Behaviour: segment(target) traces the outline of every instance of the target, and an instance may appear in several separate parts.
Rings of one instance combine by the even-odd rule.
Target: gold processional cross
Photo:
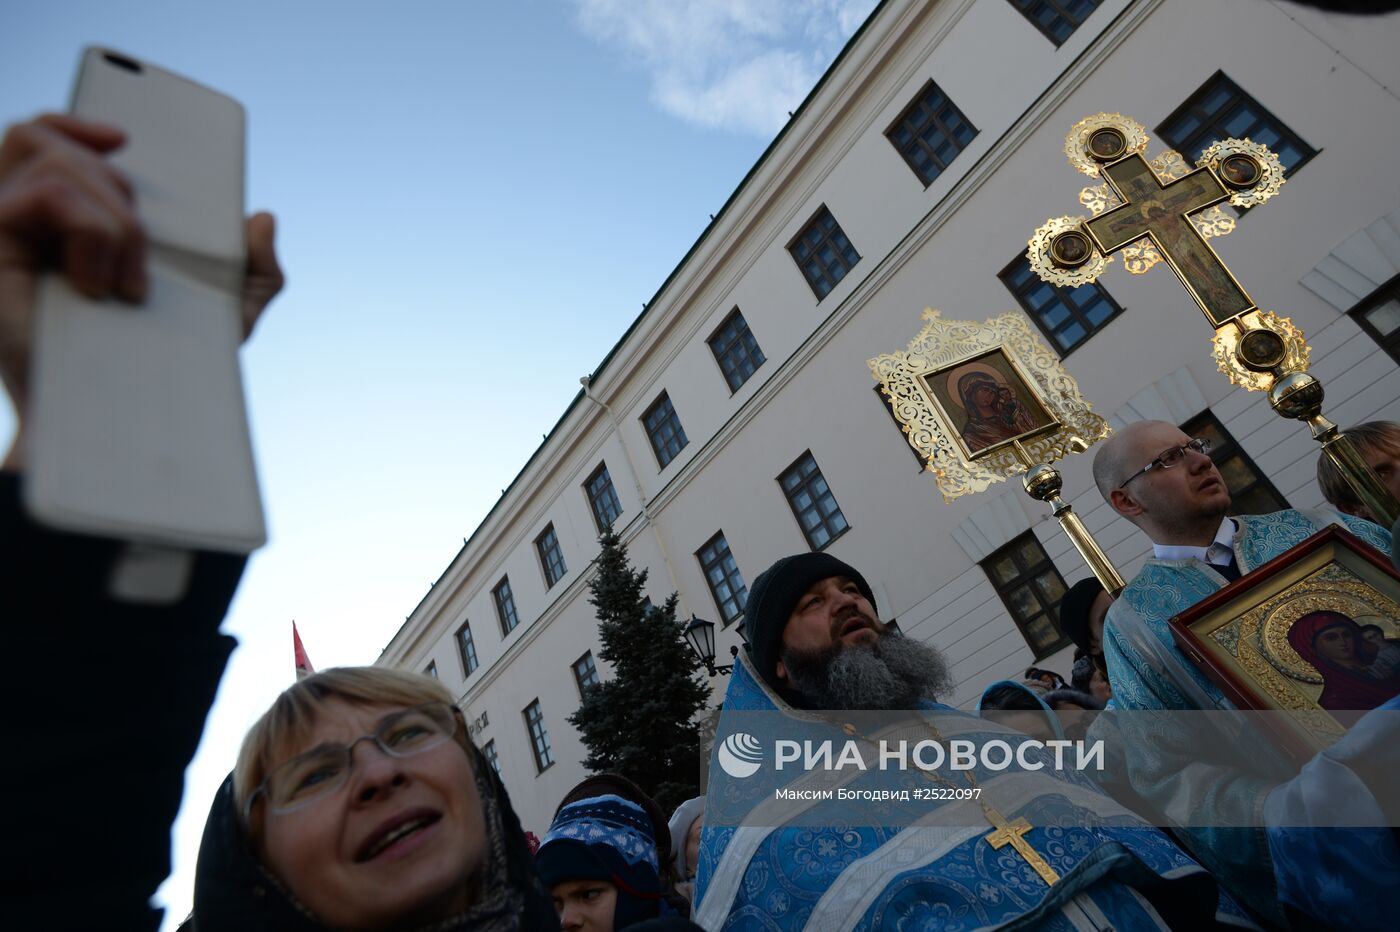
[[[1281,163],[1265,148],[1243,140],[1218,143],[1205,152],[1193,171],[1177,153],[1168,152],[1149,163],[1141,154],[1148,141],[1144,130],[1137,124],[1117,114],[1100,114],[1076,125],[1065,145],[1072,163],[1083,172],[1106,182],[1081,193],[1080,202],[1098,211],[1091,219],[1060,218],[1039,229],[1027,257],[1042,279],[1058,284],[1075,286],[1095,280],[1115,253],[1123,251],[1128,271],[1140,274],[1162,259],[1172,268],[1213,326],[1218,329],[1258,308],[1205,239],[1233,231],[1234,219],[1214,208],[1227,200],[1239,206],[1254,206],[1275,194],[1284,179]]]
[[[1400,518],[1400,506],[1337,426],[1322,415],[1323,386],[1307,371],[1309,351],[1301,331],[1287,319],[1258,307],[1205,239],[1231,232],[1236,222],[1219,207],[1226,201],[1238,208],[1249,209],[1277,195],[1285,179],[1282,162],[1269,148],[1246,139],[1224,139],[1204,149],[1192,170],[1178,153],[1168,150],[1149,162],[1143,156],[1148,140],[1142,125],[1117,113],[1101,113],[1077,122],[1066,139],[1065,152],[1074,168],[1104,183],[1081,191],[1080,201],[1094,216],[1049,219],[1028,242],[1027,262],[1043,281],[1072,289],[1095,281],[1119,252],[1129,273],[1141,274],[1163,259],[1170,266],[1216,331],[1212,351],[1219,368],[1235,385],[1267,393],[1272,407],[1282,416],[1305,422],[1361,501],[1384,527]]]
[[[989,806],[983,806],[983,812],[989,823],[995,826],[995,830],[984,837],[993,849],[999,849],[1009,844],[1036,872],[1047,884],[1052,886],[1060,879],[1058,874],[1026,840],[1023,836],[1033,829],[1031,824],[1022,816],[1009,823],[1000,812]]]
[[[1102,169],[1104,178],[1123,203],[1083,224],[1101,253],[1108,256],[1148,235],[1215,328],[1256,308],[1254,304],[1189,218],[1228,199],[1231,192],[1205,167],[1163,185],[1140,154],[1135,153]]]

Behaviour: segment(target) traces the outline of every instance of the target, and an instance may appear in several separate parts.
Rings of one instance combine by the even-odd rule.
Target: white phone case
[[[86,50],[73,99],[73,115],[119,126],[129,139],[110,159],[131,179],[149,240],[149,294],[142,307],[90,300],[73,290],[60,276],[51,275],[39,286],[24,497],[32,516],[49,526],[173,547],[249,553],[267,540],[247,420],[238,355],[241,339],[240,306],[246,249],[244,226],[244,110],[237,101],[151,65],[100,49]]]

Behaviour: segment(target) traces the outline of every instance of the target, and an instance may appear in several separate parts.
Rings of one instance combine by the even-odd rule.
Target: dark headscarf
[[[326,932],[327,928],[255,857],[237,814],[231,774],[217,793],[206,824],[197,862],[194,895],[194,932]],[[531,932],[560,928],[550,897],[537,876],[528,843],[499,778],[477,748],[469,748],[488,837],[488,850],[483,866],[482,899],[460,915],[428,925],[430,932]]]
[[[1086,653],[1090,651],[1090,636],[1089,613],[1098,594],[1104,591],[1104,587],[1096,577],[1091,576],[1072,585],[1063,595],[1058,609],[1060,630],[1077,646],[1083,649]]]
[[[749,589],[745,612],[745,622],[750,652],[759,673],[772,687],[781,688],[776,679],[776,667],[781,654],[783,632],[797,602],[813,584],[830,577],[843,576],[855,582],[874,610],[875,602],[874,594],[864,577],[852,567],[828,553],[809,552],[781,558],[755,579]]]

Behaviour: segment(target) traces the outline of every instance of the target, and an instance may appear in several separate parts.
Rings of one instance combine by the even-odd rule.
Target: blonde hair
[[[250,798],[274,764],[288,758],[306,739],[319,720],[327,700],[337,699],[352,705],[413,706],[437,702],[453,706],[453,695],[437,680],[427,675],[382,667],[344,667],[328,669],[300,680],[283,692],[251,728],[244,739],[233,772],[234,796],[239,814],[246,815]],[[466,748],[472,746],[465,730],[459,723],[458,741]]]
[[[1344,431],[1362,457],[1379,452],[1400,458],[1400,424],[1390,421],[1372,421],[1357,425]],[[1361,509],[1362,505],[1341,472],[1331,461],[1326,453],[1321,453],[1317,465],[1317,481],[1326,500],[1338,509],[1351,513]]]

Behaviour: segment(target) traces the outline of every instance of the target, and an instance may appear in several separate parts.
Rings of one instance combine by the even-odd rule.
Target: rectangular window
[[[567,570],[552,522],[535,541],[536,546],[547,583],[547,588],[553,587],[565,574]]]
[[[424,671],[425,675],[429,676],[434,679],[438,679],[439,677],[435,662],[431,660],[427,667]]]
[[[492,594],[503,635],[507,635],[518,626],[518,618],[508,577],[504,577],[492,591]]]
[[[811,453],[807,451],[777,478],[812,550],[821,550],[846,531],[849,527]]]
[[[611,526],[623,512],[605,463],[603,463],[585,481],[584,486],[597,527],[600,534]]]
[[[1058,47],[1098,8],[1100,0],[1010,0],[1011,4],[1016,8]]]
[[[1063,578],[1050,560],[1033,532],[1028,531],[993,553],[980,563],[1037,659],[1045,657],[1070,643],[1058,627],[1058,605],[1066,589]]]
[[[523,711],[538,773],[542,772],[553,764],[552,752],[539,701],[535,699]]]
[[[501,776],[501,768],[499,763],[498,754],[494,739],[486,742],[482,747],[483,754],[487,761],[495,772],[498,778]]]
[[[710,347],[732,392],[737,391],[766,359],[740,310],[736,307],[707,342]]]
[[[582,699],[586,687],[599,684],[599,679],[592,653],[588,651],[572,664],[572,670]]]
[[[1289,504],[1268,479],[1257,467],[1217,418],[1208,410],[1180,426],[1189,437],[1203,437],[1212,443],[1209,453],[1226,484],[1232,499],[1230,514],[1265,514],[1289,508]]]
[[[1359,326],[1365,331],[1398,362],[1400,362],[1400,276],[1396,276],[1348,312]]]
[[[464,671],[464,676],[469,676],[478,666],[477,654],[469,623],[465,621],[456,634],[456,639]]]
[[[689,442],[667,393],[663,393],[643,415],[642,420],[660,468],[667,466]]]
[[[931,79],[912,102],[886,131],[886,136],[926,187],[933,182],[961,151],[969,145],[978,131]]]
[[[1221,72],[1217,72],[1157,128],[1157,135],[1192,164],[1210,144],[1226,138],[1246,138],[1266,146],[1278,155],[1288,176],[1317,152],[1283,123]]]
[[[788,246],[789,251],[820,302],[860,260],[860,256],[824,204],[806,227]]]
[[[1099,283],[1095,282],[1073,288],[1052,285],[1040,279],[1030,267],[1027,257],[1022,252],[999,274],[999,278],[1063,358],[1121,313],[1123,309]]]
[[[747,597],[747,588],[727,544],[724,534],[721,530],[705,544],[696,554],[722,619],[722,626],[726,627],[742,617]]]

